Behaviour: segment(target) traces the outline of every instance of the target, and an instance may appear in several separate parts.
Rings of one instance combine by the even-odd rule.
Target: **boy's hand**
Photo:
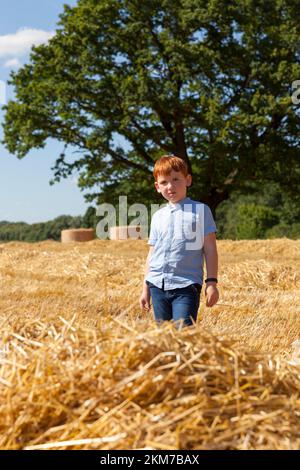
[[[213,307],[217,302],[219,298],[219,293],[216,285],[214,284],[208,284],[205,289],[206,305],[208,307]]]
[[[140,298],[139,304],[140,303],[141,310],[148,311],[149,311],[151,307],[150,302],[150,292],[148,288],[147,290],[143,290],[143,292]]]

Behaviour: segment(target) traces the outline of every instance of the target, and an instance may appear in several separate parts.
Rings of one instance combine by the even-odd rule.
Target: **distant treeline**
[[[299,194],[293,198],[282,192],[276,184],[270,183],[258,189],[254,185],[252,188],[252,194],[242,195],[238,193],[233,194],[231,198],[220,205],[217,210],[216,219],[218,230],[218,238],[225,239],[239,240],[244,239],[265,239],[286,237],[292,239],[300,239],[300,213]],[[249,184],[249,190],[251,193],[251,187]]]
[[[76,216],[62,215],[57,217],[53,220],[42,223],[38,223],[30,224],[22,222],[16,222],[0,221],[0,242],[16,241],[35,242],[50,239],[59,241],[61,237],[61,231],[70,228],[87,228],[96,226],[96,216],[94,207],[89,207],[84,216]]]
[[[300,239],[300,207],[298,203],[282,193],[276,185],[271,184],[263,187],[260,193],[256,191],[252,194],[244,195],[236,193],[228,200],[222,203],[218,208],[216,214],[216,221],[218,229],[218,239],[230,239],[234,240],[249,239],[264,239],[285,237],[295,239]],[[18,241],[34,242],[49,239],[59,241],[61,237],[61,230],[71,228],[95,228],[101,218],[97,216],[95,208],[89,207],[84,215],[75,217],[64,215],[58,217],[49,222],[29,224],[22,222],[14,222],[0,221],[0,242]]]

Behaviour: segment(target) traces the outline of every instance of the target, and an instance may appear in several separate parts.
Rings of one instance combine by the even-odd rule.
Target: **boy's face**
[[[169,175],[159,175],[155,183],[155,187],[157,192],[161,193],[164,198],[170,202],[174,203],[178,202],[186,197],[187,187],[191,185],[192,177],[189,173],[186,177],[182,172],[178,172],[173,169]]]

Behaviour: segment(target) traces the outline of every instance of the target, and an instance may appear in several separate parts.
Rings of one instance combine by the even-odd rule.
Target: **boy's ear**
[[[160,191],[159,188],[158,190],[159,186],[157,182],[154,183],[156,189],[159,194],[160,192]]]
[[[186,185],[187,187],[191,186],[192,182],[192,175],[190,174],[188,174],[186,178]]]

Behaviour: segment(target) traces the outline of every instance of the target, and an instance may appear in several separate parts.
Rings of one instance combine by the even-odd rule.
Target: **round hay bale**
[[[87,228],[81,228],[77,229],[70,229],[62,230],[61,233],[61,243],[78,242],[85,242],[93,240],[95,238],[94,229],[90,228],[86,229]]]
[[[136,239],[140,239],[142,238],[141,227],[138,225],[134,225],[130,226],[119,226],[111,227],[109,231],[109,238],[112,240],[119,240]]]

